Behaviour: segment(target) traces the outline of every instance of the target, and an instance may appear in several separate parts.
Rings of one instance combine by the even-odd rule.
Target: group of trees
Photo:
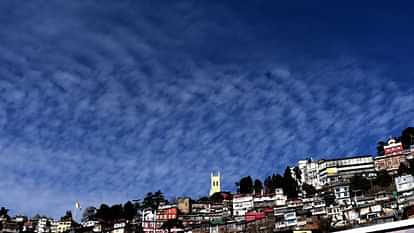
[[[299,168],[294,167],[293,172],[295,179],[292,175],[292,171],[290,167],[286,167],[285,171],[283,175],[275,174],[266,178],[263,183],[257,178],[253,183],[253,179],[249,176],[244,177],[240,179],[241,180],[235,184],[238,188],[238,192],[242,194],[260,193],[264,190],[264,193],[274,193],[277,188],[282,188],[285,194],[290,198],[298,196],[299,189],[299,185],[297,181],[298,179],[299,181],[301,176]],[[311,185],[308,185],[307,188],[312,189],[312,187],[308,187]]]
[[[160,205],[167,202],[162,192],[158,191],[153,193],[151,192],[146,195],[142,202],[133,202],[129,201],[124,204],[117,204],[110,206],[106,204],[101,204],[99,208],[96,208],[92,206],[85,208],[84,213],[83,211],[82,221],[94,220],[98,220],[109,223],[119,220],[123,219],[127,220],[131,220],[138,214],[138,210],[147,208],[156,209]]]
[[[387,171],[383,170],[378,172],[376,177],[374,178],[376,179],[369,179],[362,176],[353,176],[350,181],[350,189],[354,191],[358,190],[366,192],[376,187],[380,188],[381,189],[388,188],[393,182],[393,178]]]
[[[9,211],[7,208],[3,207],[1,207],[0,210],[0,218],[4,219],[8,219],[10,218],[8,214],[8,210]],[[2,221],[0,221],[0,232],[3,228]]]

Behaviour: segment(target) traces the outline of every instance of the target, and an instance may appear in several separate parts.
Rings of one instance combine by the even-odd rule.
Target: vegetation
[[[9,217],[8,212],[9,210],[4,207],[1,207],[0,210],[0,217],[8,219]]]
[[[405,149],[409,149],[411,145],[414,145],[414,129],[413,127],[409,127],[404,130],[403,130],[401,134],[400,141],[402,142],[404,150]]]
[[[353,176],[350,181],[350,189],[353,191],[361,190],[362,191],[368,191],[372,186],[370,181],[364,177],[360,176]]]
[[[253,181],[251,177],[249,176],[241,178],[240,183],[239,181],[240,186],[239,190],[240,194],[249,194],[253,193]]]
[[[396,140],[402,143],[404,149],[409,149],[411,145],[414,145],[414,127],[408,127],[401,132],[401,136],[396,138]],[[379,141],[377,144],[377,155],[380,156],[384,155],[384,151],[383,147],[388,144],[387,143],[383,141]]]
[[[72,216],[72,212],[68,210],[69,211],[66,211],[65,215],[61,217],[61,221],[71,221],[73,220]]]
[[[256,179],[254,183],[254,191],[256,194],[260,194],[261,193],[263,189],[263,185],[261,181],[258,179]]]
[[[290,167],[288,167],[290,166],[286,167],[282,181],[282,187],[285,194],[288,198],[293,198],[298,197],[298,185],[296,181],[292,176],[292,173]]]
[[[170,231],[175,228],[182,229],[184,228],[183,222],[181,220],[175,219],[172,219],[168,220],[162,224],[161,229],[168,230],[168,232],[172,232]]]
[[[389,175],[387,171],[383,170],[382,170],[378,172],[377,171],[377,176],[373,183],[374,183],[374,185],[381,187],[386,187],[390,186],[393,182],[393,179],[391,175]]]
[[[305,195],[309,197],[315,195],[317,192],[316,188],[313,186],[306,183],[303,183],[302,188],[302,190],[307,194]]]

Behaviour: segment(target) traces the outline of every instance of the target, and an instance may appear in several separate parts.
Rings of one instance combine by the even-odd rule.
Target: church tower
[[[220,176],[220,172],[219,171],[217,175],[214,175],[214,173],[211,173],[211,186],[209,196],[210,194],[210,196],[214,194],[214,193],[221,192]]]

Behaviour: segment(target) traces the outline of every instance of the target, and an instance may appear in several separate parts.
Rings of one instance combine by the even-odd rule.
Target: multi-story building
[[[177,219],[178,217],[178,208],[174,205],[164,205],[166,206],[161,206],[156,210],[152,211],[154,210],[148,209],[143,211],[142,218],[142,227],[144,232],[164,232],[162,229],[162,225],[169,220]],[[119,232],[117,233],[121,233],[123,232]]]
[[[57,226],[57,231],[55,232],[59,233],[62,233],[70,230],[72,226],[72,220],[66,219],[64,220],[58,221]]]
[[[396,189],[398,193],[398,197],[397,199],[399,207],[402,208],[406,206],[413,205],[414,203],[414,177],[411,175],[406,175],[404,176],[396,177],[395,180]]]
[[[339,185],[334,188],[335,200],[339,205],[349,205],[351,204],[351,200],[350,189],[348,185]]]
[[[318,161],[315,161],[311,159],[306,159],[308,160],[301,160],[298,162],[298,166],[301,172],[301,178],[302,182],[306,183],[313,186],[317,189],[320,189],[321,187],[319,176],[319,166]]]
[[[46,233],[50,232],[50,219],[49,219],[45,217],[42,217],[37,220],[36,232],[39,233]]]
[[[283,189],[277,188],[273,194],[266,194],[258,196],[255,196],[253,201],[254,203],[254,208],[256,209],[260,209],[277,206],[282,206],[286,204],[287,196],[283,194]]]
[[[253,209],[254,204],[254,200],[253,195],[249,194],[241,194],[237,195],[234,195],[233,198],[233,216],[238,217],[244,216],[247,212]]]
[[[401,163],[406,163],[407,157],[410,153],[405,153],[411,151],[405,151],[403,150],[403,146],[401,142],[397,142],[395,139],[391,138],[384,147],[384,155],[375,157],[375,167],[377,171],[384,170],[385,170],[389,173],[393,174],[397,173],[397,171]]]
[[[328,185],[330,186],[338,184],[345,183],[349,182],[350,178],[356,175],[360,175],[368,178],[375,177],[376,173],[372,156],[368,155],[358,156],[326,160],[320,160],[318,166],[319,164],[319,177],[321,185]]]
[[[161,223],[168,221],[168,220],[177,219],[178,215],[178,209],[176,206],[170,205],[165,205],[167,206],[162,206],[158,208],[157,214],[156,218],[158,222],[163,222]]]
[[[295,208],[281,207],[274,209],[275,221],[275,229],[279,231],[281,230],[285,230],[297,226],[298,222],[296,210]]]
[[[53,233],[57,233],[58,231],[58,229],[59,221],[52,219],[50,221],[50,232]]]
[[[160,227],[161,226],[159,222],[156,221],[156,211],[154,211],[150,209],[147,209],[143,211],[142,218],[142,226],[143,232],[159,232],[161,231],[157,231]]]

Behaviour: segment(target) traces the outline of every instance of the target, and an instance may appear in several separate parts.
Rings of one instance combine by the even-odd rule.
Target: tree
[[[91,221],[96,219],[96,215],[97,209],[95,207],[91,206],[84,209],[86,210],[83,211],[82,218],[82,222],[84,222]]]
[[[282,181],[282,187],[286,196],[289,198],[293,198],[298,197],[298,185],[296,181],[292,176],[292,174],[291,170],[289,166],[287,166],[285,170],[284,175]]]
[[[402,131],[401,138],[400,137],[404,149],[409,149],[411,145],[414,145],[414,128],[412,127],[408,127]]]
[[[398,175],[405,175],[410,174],[410,170],[409,169],[406,165],[405,163],[400,163],[400,165],[398,169]]]
[[[237,193],[240,193],[240,182],[235,182],[236,190]]]
[[[1,207],[0,210],[0,218],[7,220],[11,219],[10,218],[10,216],[8,214],[9,210],[7,208],[3,207]],[[2,230],[2,225],[0,225],[0,230]],[[1,224],[2,224],[1,220],[0,223]]]
[[[315,187],[309,184],[305,183],[303,183],[302,188],[302,189],[306,194],[306,196],[314,196],[312,195],[316,194],[317,191]]]
[[[211,202],[218,203],[223,203],[224,198],[223,197],[222,193],[218,192],[216,193],[215,193],[207,199]]]
[[[162,224],[161,229],[168,230],[168,232],[171,232],[171,229],[177,228],[179,229],[183,229],[184,227],[184,226],[181,220],[175,219],[170,219],[168,220]]]
[[[67,211],[66,211],[65,215],[61,217],[61,221],[71,221],[73,220],[72,216],[72,212],[69,210]]]
[[[371,184],[370,181],[365,178],[361,176],[354,176],[351,178],[350,185],[350,189],[354,191],[358,190],[367,191],[371,188]]]
[[[273,174],[272,179],[273,191],[278,188],[283,188],[283,177],[281,175],[277,174],[278,175]]]
[[[377,155],[379,156],[383,156],[385,152],[384,151],[384,146],[387,144],[383,141],[379,141],[377,144]]]
[[[258,179],[256,179],[254,183],[254,190],[256,194],[261,194],[263,189],[263,185],[261,181]]]
[[[293,170],[294,170],[295,177],[297,181],[301,182],[301,175],[302,175],[301,171],[297,165]]]
[[[133,203],[129,201],[125,203],[123,208],[124,214],[125,219],[127,220],[131,220],[136,216],[137,210],[133,204]]]
[[[243,177],[240,181],[240,193],[243,194],[249,194],[253,193],[253,182],[251,177],[249,176],[245,177]]]
[[[0,209],[0,217],[1,217],[5,218],[6,216],[6,218],[10,216],[8,216],[8,211],[10,210],[6,209],[8,208],[2,207]]]
[[[109,206],[105,204],[101,204],[100,208],[98,210],[97,208],[96,217],[97,219],[103,222],[109,222],[111,213],[110,212],[110,208]]]
[[[199,198],[198,201],[201,202],[208,202],[210,200],[209,197],[204,197],[206,196]]]
[[[327,192],[323,192],[322,194],[322,198],[324,199],[326,206],[330,206],[335,204],[335,194],[333,192],[329,191]]]
[[[388,174],[389,173],[385,170],[382,170],[378,172],[376,177],[374,181],[374,184],[381,187],[387,187],[392,184],[393,180],[392,176]]]
[[[270,176],[269,176],[265,178],[264,183],[264,189],[265,193],[272,193],[271,188],[272,190],[272,180]]]
[[[161,204],[166,203],[166,201],[163,194],[159,189],[157,192],[153,193],[151,192],[147,193],[146,197],[144,198],[143,205],[144,208],[148,208],[157,209]]]

